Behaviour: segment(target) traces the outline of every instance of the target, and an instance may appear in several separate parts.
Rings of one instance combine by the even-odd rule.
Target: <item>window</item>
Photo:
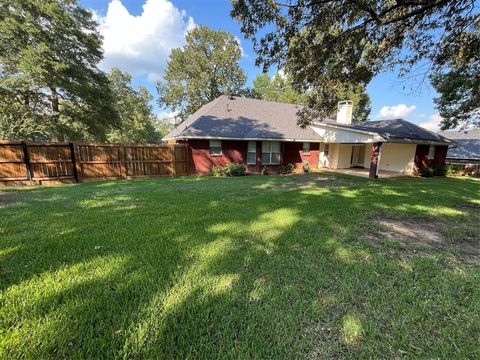
[[[435,156],[435,147],[434,145],[430,145],[428,154],[428,158],[429,160],[433,160]]]
[[[210,140],[209,144],[210,148],[210,154],[213,155],[221,155],[222,153],[222,148],[221,146],[222,144],[220,140]]]
[[[303,145],[303,154],[305,155],[309,155],[310,153],[310,143],[308,142],[304,142]]]
[[[262,164],[267,165],[271,165],[280,164],[280,142],[275,142],[266,141],[262,142]]]
[[[323,153],[324,151],[324,156],[328,156],[329,150],[329,145],[328,143],[324,143],[324,148]]]
[[[247,156],[247,164],[251,165],[255,165],[256,163],[256,141],[248,141]]]

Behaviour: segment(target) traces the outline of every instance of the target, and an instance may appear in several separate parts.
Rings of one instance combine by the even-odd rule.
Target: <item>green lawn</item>
[[[0,359],[31,358],[249,358],[399,358],[475,358],[480,352],[480,268],[461,253],[463,244],[479,246],[478,215],[480,182],[469,178],[370,180],[326,173],[305,175],[231,178],[187,178],[108,182],[0,191]],[[447,239],[438,246],[419,247],[406,245],[378,234],[377,218],[411,222],[416,227],[432,223]]]

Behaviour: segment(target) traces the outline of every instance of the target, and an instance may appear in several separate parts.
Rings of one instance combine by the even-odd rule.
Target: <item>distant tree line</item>
[[[97,67],[102,58],[102,41],[91,13],[78,5],[76,0],[13,0],[0,2],[0,139],[52,140],[58,141],[71,140],[123,142],[160,142],[162,136],[169,130],[167,124],[159,122],[150,104],[152,97],[144,87],[132,88],[130,75],[114,68],[107,75]]]
[[[184,46],[172,50],[163,79],[157,83],[158,104],[176,114],[177,120],[182,121],[205,104],[224,94],[233,94],[274,101],[303,104],[304,108],[299,114],[299,125],[306,126],[315,118],[335,114],[337,101],[348,99],[354,102],[354,122],[367,121],[371,107],[366,87],[375,74],[394,68],[400,68],[400,75],[408,74],[416,64],[426,62],[430,66],[426,74],[439,94],[435,101],[443,119],[442,128],[449,128],[480,123],[480,47],[479,16],[472,0],[449,1],[429,0],[419,2],[347,1],[340,7],[333,1],[298,1],[284,2],[256,0],[233,0],[232,16],[241,23],[243,33],[254,42],[258,65],[262,65],[265,72],[256,77],[251,88],[245,86],[247,78],[239,63],[242,53],[238,40],[227,32],[199,25],[187,33]],[[103,57],[101,37],[91,12],[79,6],[77,0],[13,0],[0,2],[0,139],[52,140],[57,141],[71,140],[143,143],[159,142],[173,125],[157,119],[151,104],[153,97],[145,87],[133,88],[130,74],[114,68],[108,73],[101,71],[98,66]],[[274,25],[275,32],[263,31],[268,24]],[[272,66],[277,71],[272,77],[266,73]]]

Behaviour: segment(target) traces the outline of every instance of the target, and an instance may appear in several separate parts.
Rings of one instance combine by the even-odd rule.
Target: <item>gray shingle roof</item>
[[[457,146],[449,149],[447,154],[447,158],[462,159],[471,159],[480,160],[480,129],[472,129],[474,130],[463,131],[443,131],[438,133],[447,138],[454,140],[457,144]]]
[[[202,107],[185,121],[167,135],[164,139],[177,138],[193,138],[197,137],[210,138],[260,139],[297,140],[305,140],[320,141],[319,136],[310,128],[303,129],[297,126],[297,112],[303,107],[299,105],[280,103],[240,97],[232,97],[224,95]]]
[[[309,127],[303,129],[297,126],[297,113],[304,107],[297,105],[223,95],[211,102],[203,106],[186,120],[164,137],[164,139],[200,138],[265,139],[308,141],[322,141],[321,137]],[[333,119],[327,119],[322,124],[350,129],[377,133],[387,140],[398,141],[425,141],[445,143],[450,142],[443,137],[402,119],[374,121],[349,125],[336,123]]]

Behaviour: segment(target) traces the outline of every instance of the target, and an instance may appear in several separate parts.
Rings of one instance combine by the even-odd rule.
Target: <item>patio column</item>
[[[378,177],[379,166],[380,158],[380,152],[382,143],[381,142],[377,142],[372,144],[372,150],[371,161],[369,171],[369,177],[373,179],[377,179]]]

